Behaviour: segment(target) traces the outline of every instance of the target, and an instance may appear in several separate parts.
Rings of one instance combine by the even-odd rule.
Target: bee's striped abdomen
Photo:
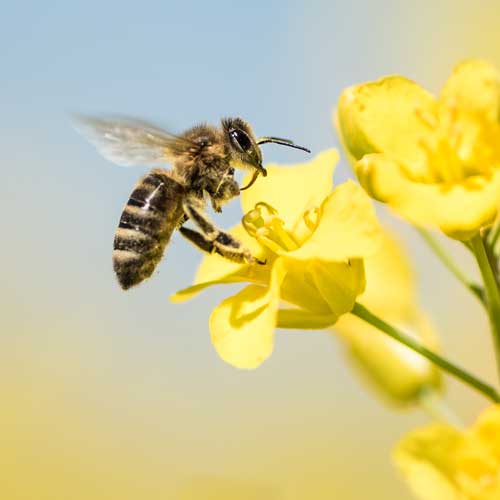
[[[184,186],[173,179],[167,171],[159,170],[153,170],[140,180],[131,195],[122,213],[114,241],[113,262],[114,270],[122,288],[127,289],[138,284],[150,276],[161,259],[172,233],[182,220],[183,216],[182,203],[184,192]]]

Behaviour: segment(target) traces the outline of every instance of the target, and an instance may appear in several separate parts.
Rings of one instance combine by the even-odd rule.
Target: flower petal
[[[399,214],[416,225],[439,228],[450,237],[461,240],[467,240],[480,228],[492,222],[497,214],[500,198],[500,170],[493,170],[489,175],[473,175],[460,182],[445,184],[427,184],[414,182],[406,176],[398,163],[384,155],[366,155],[354,167],[361,185],[372,197],[387,204]]]
[[[352,310],[357,297],[362,293],[365,287],[365,278],[363,262],[361,259],[353,259],[348,263],[328,262],[316,260],[312,261],[309,266],[315,285],[329,306],[332,314],[338,317]]]
[[[243,274],[238,274],[237,272],[231,275],[228,275],[220,279],[213,280],[200,283],[187,287],[178,291],[174,294],[172,294],[169,298],[172,303],[181,303],[189,300],[202,291],[206,288],[216,285],[223,284],[240,283],[249,281],[249,278]]]
[[[474,435],[488,448],[491,455],[495,458],[500,466],[500,406],[496,405],[489,408],[482,413],[475,424],[474,431]]]
[[[432,95],[414,82],[400,76],[390,76],[376,81],[347,88],[340,96],[337,113],[339,131],[350,155],[359,161],[365,154],[384,152],[400,162],[417,177],[425,176],[427,172],[426,155],[420,144],[421,137],[428,133],[428,126],[421,117],[435,110],[436,100]]]
[[[241,198],[243,212],[246,213],[253,209],[258,202],[265,202],[276,209],[288,229],[292,229],[296,222],[307,209],[320,206],[325,197],[331,192],[333,180],[333,172],[339,157],[337,150],[329,149],[318,154],[310,162],[288,166],[281,166],[273,164],[265,165],[268,172],[267,177],[259,179],[252,188],[243,192]]]
[[[455,481],[454,459],[464,440],[463,435],[457,430],[450,426],[439,424],[433,424],[424,428],[413,431],[403,438],[397,446],[394,453],[394,461],[403,474],[417,498],[424,500],[456,500],[460,498],[471,498],[462,495]]]
[[[334,324],[337,319],[337,316],[333,314],[319,314],[299,309],[281,309],[278,311],[277,322],[277,328],[294,329],[323,329]]]
[[[285,273],[283,262],[279,258],[274,264],[269,288],[255,285],[249,285],[237,294],[225,300],[212,311],[209,322],[209,326],[213,345],[223,360],[238,368],[252,369],[257,367],[272,354],[279,299],[279,289]]]
[[[366,278],[366,288],[363,294],[358,298],[358,302],[364,305],[371,311],[390,321],[394,320],[400,322],[408,320],[413,314],[415,307],[414,278],[407,253],[395,236],[389,232],[385,227],[382,232],[381,245],[374,254],[364,259]]]
[[[479,418],[472,429],[463,432],[446,425],[431,425],[409,433],[397,446],[394,456],[396,463],[400,468],[418,497],[424,499],[458,499],[497,500],[500,496],[500,451],[499,447],[500,415],[500,406],[496,405],[487,409]]]
[[[285,256],[283,260],[286,270],[286,274],[281,286],[280,294],[282,299],[289,303],[294,305],[301,309],[304,309],[317,314],[330,314],[330,308],[327,302],[323,298],[315,286],[309,267],[309,263],[297,260],[290,259]]]
[[[483,114],[485,116],[494,121],[498,121],[500,116],[500,73],[494,66],[485,61],[472,59],[463,62],[457,66],[441,92],[440,99],[450,107],[458,106],[459,108],[470,112]]]
[[[298,249],[288,253],[288,256],[297,259],[305,260],[313,258],[331,261],[345,261],[350,258],[363,257],[373,254],[380,244],[381,232],[373,206],[367,195],[358,185],[351,181],[347,181],[335,188],[322,205],[322,212],[319,224],[310,238]]]

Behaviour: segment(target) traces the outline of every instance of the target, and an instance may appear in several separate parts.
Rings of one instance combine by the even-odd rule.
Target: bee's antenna
[[[264,136],[266,137],[262,137],[257,140],[257,144],[260,145],[268,143],[273,143],[286,146],[305,151],[309,153],[311,152],[310,150],[304,147],[294,144],[294,142],[290,140],[282,138],[276,137]]]

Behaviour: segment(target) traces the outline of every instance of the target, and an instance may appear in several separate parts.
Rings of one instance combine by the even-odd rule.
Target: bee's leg
[[[187,216],[197,225],[201,232],[198,232],[188,228],[182,227],[179,230],[182,235],[202,250],[209,253],[216,253],[234,262],[247,263],[254,263],[264,264],[266,263],[252,256],[250,251],[244,247],[239,241],[230,234],[216,228],[203,211],[197,199],[187,199],[184,203],[184,210]]]
[[[254,263],[265,264],[265,262],[253,257],[248,250],[241,246],[239,242],[232,237],[232,242],[236,242],[237,246],[226,244],[222,244],[216,240],[210,240],[206,235],[186,227],[181,227],[179,230],[184,237],[200,249],[208,253],[216,253],[234,262],[243,263]],[[222,234],[227,234],[220,231],[219,235]]]
[[[215,193],[211,195],[211,203],[214,211],[218,212],[222,212],[222,205],[226,203],[231,199],[239,195],[240,191],[239,186],[232,176],[234,173],[234,169],[231,169],[232,173],[225,176],[220,183]]]
[[[207,239],[204,235],[196,231],[189,228],[184,227],[180,227],[179,230],[182,235],[189,241],[202,250],[208,253],[212,253],[215,252],[215,247],[211,241]]]

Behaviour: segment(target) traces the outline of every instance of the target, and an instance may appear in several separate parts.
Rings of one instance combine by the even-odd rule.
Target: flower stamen
[[[270,232],[267,228],[263,227],[257,230],[255,235],[255,239],[263,246],[265,246],[273,252],[278,254],[282,252],[283,248],[276,242],[270,237]]]
[[[303,218],[304,222],[310,231],[312,232],[316,229],[318,224],[319,224],[319,208],[315,207],[303,213]]]
[[[429,134],[419,139],[418,144],[425,152],[431,182],[455,183],[463,180],[468,174],[467,159],[464,155],[465,137],[464,125],[461,121],[460,115],[456,107],[446,107],[442,106],[436,115],[427,111],[416,110],[417,117],[430,129]]]
[[[299,244],[292,235],[285,229],[283,220],[277,214],[279,213],[272,206],[264,202],[260,202],[256,204],[254,209],[249,212],[243,217],[242,222],[243,226],[249,235],[251,236],[274,252],[279,253],[283,251],[291,251],[299,248]]]

